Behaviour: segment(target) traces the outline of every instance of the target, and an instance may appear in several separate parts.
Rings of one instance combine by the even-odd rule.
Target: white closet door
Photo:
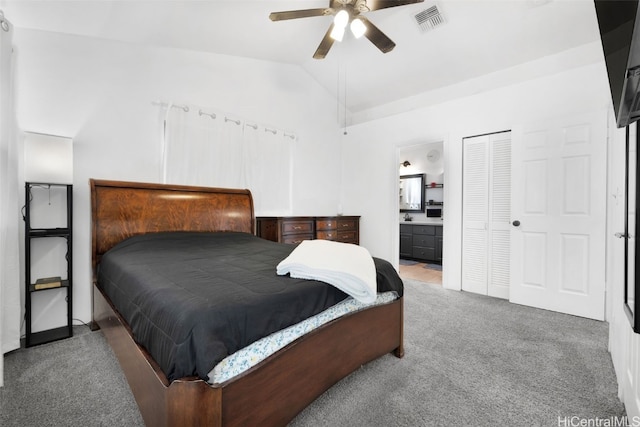
[[[510,132],[502,132],[494,134],[465,138],[463,144],[463,239],[462,262],[462,290],[507,299],[509,298],[510,246],[511,150],[511,141]]]
[[[511,131],[490,135],[490,166],[489,221],[488,282],[488,295],[505,299],[509,299],[510,271],[511,191]]]
[[[479,136],[471,138],[464,138],[463,143],[463,233],[462,258],[462,290],[487,295],[487,234],[489,209],[488,204],[488,194],[489,182],[488,175],[489,165],[488,150],[489,136]]]

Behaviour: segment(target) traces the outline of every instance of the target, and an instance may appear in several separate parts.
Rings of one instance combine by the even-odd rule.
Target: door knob
[[[519,220],[514,220],[512,223],[512,225],[516,227],[520,226],[520,224],[521,224]]]
[[[620,238],[626,238],[630,237],[630,236],[626,234],[621,232],[618,232],[614,234],[615,237]]]

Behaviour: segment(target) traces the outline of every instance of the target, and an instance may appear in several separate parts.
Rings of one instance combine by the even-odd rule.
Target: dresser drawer
[[[358,234],[355,230],[353,231],[338,231],[338,233],[337,240],[341,242],[359,244]]]
[[[338,230],[357,230],[358,226],[358,220],[354,219],[339,219],[337,222],[337,226]]]
[[[316,233],[317,239],[328,240],[337,240],[338,236],[338,235],[337,231],[333,230],[328,230],[324,231],[317,231]]]
[[[298,244],[302,242],[304,240],[313,240],[314,236],[313,237],[313,233],[309,234],[293,234],[287,235],[282,237],[282,242],[288,244]]]
[[[316,220],[316,229],[320,231],[323,230],[335,230],[337,227],[337,221],[334,219],[324,219],[320,220]]]
[[[305,220],[303,221],[283,221],[281,225],[282,229],[282,235],[306,233],[310,233],[313,238],[314,224],[314,220]]]

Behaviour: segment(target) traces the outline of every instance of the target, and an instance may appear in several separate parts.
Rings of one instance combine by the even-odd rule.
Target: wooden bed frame
[[[145,424],[149,426],[239,426],[243,425],[284,426],[326,390],[365,363],[392,352],[398,357],[403,357],[403,298],[390,303],[360,311],[335,320],[290,344],[246,372],[224,383],[213,386],[198,378],[183,378],[170,383],[149,354],[134,341],[129,327],[96,285],[96,268],[103,254],[120,241],[134,235],[162,231],[235,231],[253,233],[255,221],[251,193],[247,190],[238,190],[98,180],[91,179],[93,294],[93,326],[101,329],[117,357],[140,409]]]

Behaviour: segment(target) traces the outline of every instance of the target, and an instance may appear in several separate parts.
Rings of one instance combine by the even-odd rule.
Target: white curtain
[[[255,210],[262,215],[272,214],[277,215],[283,213],[283,208],[287,210],[290,206],[292,153],[293,139],[283,131],[268,127],[247,127],[245,129],[245,180],[247,187],[251,189],[254,200]]]
[[[292,150],[295,136],[274,127],[264,126],[222,113],[191,106],[165,104],[163,114],[163,172],[164,182],[177,184],[206,186],[228,188],[248,188],[252,192],[256,213],[263,215],[288,213],[290,209],[291,179],[291,164]]]
[[[214,172],[211,183],[209,185],[217,187],[228,188],[245,188],[246,185],[243,179],[243,125],[241,120],[218,116],[218,118],[212,122],[218,125],[219,131],[217,139],[209,142],[214,144],[213,156],[205,160],[203,167],[208,168],[212,168]]]
[[[199,137],[193,115],[188,113],[188,111],[182,111],[188,107],[178,107],[174,106],[169,108],[166,116],[165,125],[165,183],[189,185],[196,185],[200,182],[197,173],[201,172],[199,166],[199,162],[203,159],[195,154],[198,150],[197,144],[203,143]]]
[[[217,187],[240,188],[244,186],[242,175],[242,123],[238,120],[225,117],[215,113],[204,113],[201,109],[185,106],[174,106],[167,106],[164,125],[165,182],[175,184],[212,186]]]
[[[0,386],[3,386],[3,370],[4,354],[20,347],[20,316],[21,312],[20,293],[19,252],[19,241],[20,211],[18,197],[18,152],[13,101],[12,34],[13,29],[0,10],[0,345],[3,353],[0,359]]]

